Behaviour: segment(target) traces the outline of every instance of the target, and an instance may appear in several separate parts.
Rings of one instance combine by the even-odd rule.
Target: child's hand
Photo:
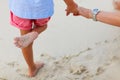
[[[79,14],[78,6],[75,2],[74,4],[67,6],[66,13],[67,17],[70,13],[74,13],[72,14],[76,16],[81,14]]]

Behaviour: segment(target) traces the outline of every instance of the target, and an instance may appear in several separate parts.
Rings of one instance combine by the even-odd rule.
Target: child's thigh
[[[34,22],[34,24],[37,26],[43,26],[47,24],[50,19],[50,17],[47,18],[40,19],[36,19]]]
[[[32,29],[32,20],[30,19],[21,18],[17,16],[15,16],[11,11],[11,24],[16,27],[23,30],[28,30]]]

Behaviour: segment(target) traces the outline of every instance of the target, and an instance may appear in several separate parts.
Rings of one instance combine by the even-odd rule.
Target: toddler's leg
[[[47,22],[50,20],[50,17],[49,18],[44,18],[44,19],[36,19],[36,20],[34,20],[34,24],[35,24],[35,26],[34,29],[32,29],[32,32],[26,34],[21,36],[21,37],[17,37],[14,39],[15,41],[15,45],[20,48],[24,48],[26,47],[36,39],[41,32],[43,32],[47,28]],[[23,21],[29,23],[29,24],[27,24],[27,26],[31,26],[31,21],[30,20],[21,20]],[[26,23],[24,23],[25,25]],[[30,25],[29,25],[30,24]]]
[[[32,46],[32,42],[30,45],[24,48],[22,48],[22,52],[25,60],[28,66],[28,70],[29,68],[28,73],[29,78],[30,77],[34,77],[37,73],[37,72],[45,65],[41,62],[34,63],[33,51]]]
[[[31,43],[27,46],[28,47],[22,48],[22,52],[25,60],[28,66],[29,71],[28,72],[28,76],[33,77],[37,74],[37,73],[44,65],[44,64],[40,62],[36,63],[34,63],[33,54],[33,49],[32,48],[33,42]],[[24,36],[30,33],[32,33],[31,30],[25,31],[27,30],[19,30],[21,31],[21,35]],[[38,32],[38,34],[41,30],[41,28],[35,28],[35,30],[32,30]],[[44,30],[45,30],[45,29],[44,28]]]

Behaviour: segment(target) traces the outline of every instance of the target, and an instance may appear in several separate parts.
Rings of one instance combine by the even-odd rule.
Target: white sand
[[[120,28],[98,22],[94,22],[81,17],[76,17],[70,16],[66,17],[64,11],[65,5],[62,0],[56,0],[55,3],[55,13],[52,19],[49,24],[50,27],[43,33],[40,36],[36,41],[34,47],[34,52],[35,56],[34,57],[36,61],[40,60],[45,62],[45,67],[41,69],[36,77],[32,78],[28,78],[26,75],[27,70],[27,66],[25,62],[21,53],[20,49],[16,48],[13,43],[13,39],[14,37],[19,35],[19,30],[13,27],[9,24],[9,13],[7,3],[8,2],[4,0],[3,3],[0,3],[1,7],[0,8],[1,12],[0,19],[1,24],[0,39],[0,80],[120,80],[120,53]],[[80,5],[85,7],[92,8],[91,9],[95,7],[102,9],[102,10],[113,11],[111,0],[76,0],[79,4]]]

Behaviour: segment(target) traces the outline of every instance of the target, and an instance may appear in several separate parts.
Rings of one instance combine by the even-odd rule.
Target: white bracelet
[[[95,21],[97,21],[96,15],[100,12],[100,10],[96,8],[97,9],[93,9],[92,12],[92,19]]]

